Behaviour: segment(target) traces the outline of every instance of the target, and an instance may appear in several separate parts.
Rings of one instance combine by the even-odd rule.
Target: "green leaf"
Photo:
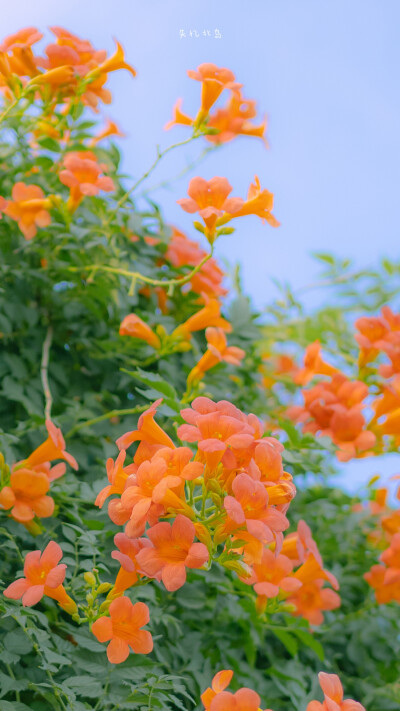
[[[64,682],[64,686],[68,687],[75,691],[79,695],[84,697],[95,698],[101,695],[103,690],[103,686],[102,682],[88,675],[83,675],[81,676],[73,676],[69,678]]]
[[[283,630],[278,629],[271,626],[271,630],[276,637],[280,640],[287,650],[293,657],[297,654],[298,648],[298,644],[296,640],[290,633]]]
[[[312,634],[311,634],[305,630],[293,629],[293,632],[298,636],[302,643],[311,648],[316,654],[321,661],[324,661],[325,656],[323,647],[319,641],[315,639]]]
[[[54,139],[49,137],[39,137],[38,140],[40,147],[53,152],[60,153],[61,151],[61,144]]]
[[[128,373],[135,378],[151,388],[173,400],[178,400],[178,396],[174,387],[163,378],[157,373],[147,372],[140,369],[136,371]]]
[[[10,702],[2,700],[0,703],[0,711],[31,711],[30,707],[21,702]]]
[[[30,653],[33,647],[33,644],[23,630],[18,628],[11,631],[6,634],[2,640],[3,645],[7,651],[20,655],[24,655]]]

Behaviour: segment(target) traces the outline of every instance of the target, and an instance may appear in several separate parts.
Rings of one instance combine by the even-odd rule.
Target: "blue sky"
[[[241,138],[227,145],[200,165],[196,173],[208,179],[215,175],[225,175],[234,187],[233,194],[244,196],[255,173],[275,197],[274,213],[282,225],[275,231],[255,217],[239,220],[236,234],[219,239],[217,255],[242,264],[244,286],[259,308],[276,293],[270,278],[284,279],[299,287],[313,281],[318,268],[309,253],[333,250],[338,256],[355,258],[357,265],[369,265],[381,256],[398,257],[398,213],[400,177],[400,94],[399,87],[400,45],[398,38],[400,7],[399,0],[336,0],[330,3],[319,0],[234,0],[146,0],[14,0],[1,20],[4,36],[30,24],[38,26],[61,25],[92,41],[96,47],[113,51],[112,36],[119,39],[138,74],[134,81],[128,73],[120,72],[109,79],[115,101],[103,112],[117,121],[128,136],[122,143],[125,170],[137,179],[154,160],[156,143],[163,148],[189,135],[182,127],[163,132],[177,97],[184,97],[184,109],[193,116],[199,106],[199,84],[188,79],[185,71],[207,61],[231,68],[244,86],[244,96],[257,100],[261,115],[267,112],[269,151],[256,139]],[[153,196],[162,204],[166,218],[190,234],[191,219],[174,201],[185,196],[189,176],[175,184],[173,191],[159,190]],[[148,183],[152,185],[179,172],[204,147],[195,143],[169,156]],[[367,467],[372,474],[377,470],[376,461]],[[189,30],[199,32],[199,38],[189,36]],[[203,30],[210,30],[211,37],[202,36]],[[214,38],[216,28],[222,35],[221,39]],[[180,29],[186,31],[186,38],[180,39]]]

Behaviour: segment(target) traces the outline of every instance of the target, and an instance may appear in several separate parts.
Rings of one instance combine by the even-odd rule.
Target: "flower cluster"
[[[42,518],[52,516],[54,509],[54,500],[48,494],[51,483],[65,474],[66,468],[65,464],[61,463],[51,466],[54,460],[63,459],[74,469],[78,469],[78,465],[75,459],[65,450],[65,442],[61,432],[51,421],[47,419],[46,424],[48,435],[47,439],[24,460],[19,461],[13,465],[10,472],[8,468],[3,467],[3,472],[0,493],[0,509],[10,511],[10,516],[19,522],[29,526],[35,517]]]
[[[372,498],[369,502],[369,513],[373,518],[375,525],[372,531],[368,528],[368,539],[377,547],[384,549],[379,558],[381,564],[373,565],[370,570],[363,577],[374,590],[377,602],[381,604],[395,601],[400,602],[400,508],[392,508],[388,503],[389,491],[387,487],[381,487],[373,490]],[[356,509],[364,514],[365,509],[361,504]],[[396,500],[400,499],[400,486],[396,493]],[[398,479],[398,474],[391,478]]]
[[[107,104],[111,101],[110,91],[105,86],[109,73],[121,69],[127,69],[134,77],[136,72],[125,60],[123,49],[118,42],[115,54],[108,58],[104,50],[96,50],[88,40],[83,40],[60,26],[50,28],[56,40],[45,47],[43,56],[35,55],[31,48],[44,37],[35,27],[29,27],[5,38],[0,46],[0,81],[8,97],[14,96],[19,98],[24,91],[32,90],[39,93],[47,109],[47,115],[51,114],[57,104],[63,104],[68,108],[80,95],[80,100],[86,105],[96,109],[100,101]]]
[[[304,398],[304,406],[293,406],[288,409],[287,416],[303,424],[303,431],[330,437],[338,448],[337,458],[344,462],[356,456],[366,456],[374,446],[376,442],[376,437],[374,433],[366,428],[366,420],[362,411],[366,407],[365,400],[368,395],[368,386],[360,381],[351,381],[341,373],[335,373],[329,380],[321,382],[302,393]]]
[[[302,616],[315,626],[323,622],[323,611],[337,609],[340,605],[340,597],[334,590],[324,587],[326,580],[336,591],[339,586],[335,576],[323,569],[323,562],[316,543],[307,524],[301,520],[295,533],[288,534],[284,539],[279,553],[268,548],[264,549],[260,561],[253,561],[251,567],[252,572],[250,578],[243,578],[243,582],[252,586],[257,595],[257,609],[261,611],[265,610],[269,599],[278,598],[286,601],[288,609],[296,616]]]
[[[266,221],[273,227],[278,227],[279,223],[272,214],[273,202],[273,194],[267,190],[261,188],[259,179],[255,175],[255,182],[249,186],[247,199],[228,197],[233,188],[225,177],[215,177],[208,181],[200,177],[196,177],[191,180],[188,187],[189,198],[184,198],[177,201],[185,212],[192,214],[198,213],[203,220],[204,225],[198,222],[194,223],[195,228],[205,235],[211,245],[219,235],[232,233],[233,228],[224,226],[233,219],[249,215],[255,215]]]
[[[204,63],[198,67],[196,71],[188,71],[189,77],[202,83],[201,106],[195,120],[181,111],[182,99],[178,99],[173,109],[174,115],[173,120],[166,124],[165,130],[177,125],[190,126],[204,134],[207,140],[215,144],[220,144],[228,142],[240,135],[259,137],[267,144],[265,137],[266,120],[259,124],[252,123],[251,119],[255,118],[257,113],[255,100],[246,100],[241,93],[241,85],[236,82],[234,74],[228,69],[219,67],[210,63]],[[226,106],[217,108],[213,114],[209,111],[225,90],[229,91],[229,98]]]

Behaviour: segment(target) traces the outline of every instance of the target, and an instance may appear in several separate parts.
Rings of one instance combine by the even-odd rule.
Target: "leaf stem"
[[[150,167],[134,184],[128,191],[127,190],[117,203],[115,208],[111,212],[109,218],[106,223],[107,227],[122,206],[123,206],[130,196],[137,188],[155,169],[164,156],[174,149],[188,144],[197,138],[203,135],[202,133],[193,133],[188,139],[171,145],[163,151],[160,151],[157,146],[157,157]]]
[[[52,340],[53,331],[51,326],[49,326],[47,332],[45,340],[43,344],[42,356],[40,374],[41,372],[41,378],[45,401],[45,407],[44,412],[46,421],[51,419],[52,396],[49,384],[48,375],[49,357]]]
[[[139,413],[144,411],[147,407],[147,405],[142,405],[131,408],[117,410],[112,410],[97,417],[78,424],[71,428],[64,437],[68,438],[74,434],[75,432],[84,427],[88,427],[99,422],[116,417]]]
[[[94,264],[83,267],[68,267],[67,270],[72,272],[87,271],[93,272],[98,271],[102,271],[127,277],[132,280],[134,278],[145,283],[155,286],[169,287],[182,286],[190,281],[195,274],[199,272],[204,265],[213,255],[213,247],[211,247],[211,251],[186,275],[184,277],[167,280],[155,279],[145,276],[138,272],[133,272],[123,269],[100,264]]]

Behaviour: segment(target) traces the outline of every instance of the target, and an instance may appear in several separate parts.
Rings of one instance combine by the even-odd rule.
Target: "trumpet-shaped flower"
[[[237,199],[236,207],[232,216],[228,215],[221,220],[218,224],[224,224],[234,218],[249,215],[255,215],[268,222],[273,227],[278,227],[280,224],[272,214],[273,202],[273,194],[265,189],[261,189],[259,178],[256,175],[254,184],[250,184],[248,192],[247,200],[243,201],[241,198]]]
[[[226,68],[221,68],[211,63],[204,63],[198,66],[197,70],[187,70],[189,78],[202,82],[201,107],[197,119],[198,124],[207,116],[210,109],[217,100],[224,89],[229,89],[237,94],[242,85],[237,83],[233,72]]]
[[[296,609],[293,613],[296,617],[300,615],[307,619],[311,624],[318,625],[323,622],[323,611],[337,609],[340,605],[340,598],[338,594],[329,588],[323,588],[324,581],[328,581],[336,589],[338,589],[338,583],[335,577],[330,573],[324,570],[313,554],[311,552],[305,561],[292,576],[302,583],[301,587],[289,596],[288,602],[294,605]]]
[[[112,602],[109,608],[110,617],[102,616],[92,624],[91,630],[100,643],[109,642],[107,649],[107,656],[110,662],[116,664],[121,663],[126,660],[129,655],[130,649],[139,654],[149,654],[153,648],[153,641],[150,632],[140,629],[149,622],[149,610],[146,604],[142,602],[133,603],[126,597],[119,597]]]
[[[182,101],[180,97],[176,102],[173,108],[173,119],[164,126],[164,130],[168,130],[176,125],[187,125],[194,126],[194,119],[185,114],[181,111]]]
[[[281,553],[288,557],[292,561],[294,566],[304,563],[308,554],[312,553],[318,564],[322,567],[322,559],[316,543],[313,538],[309,527],[303,520],[299,520],[297,528],[297,532],[288,534],[284,539],[282,546]]]
[[[169,242],[165,256],[168,261],[176,267],[187,266],[196,267],[207,254],[199,245],[196,241],[190,240],[181,232],[174,228],[172,236]],[[222,287],[221,283],[224,275],[214,258],[210,258],[201,268],[197,273],[193,275],[190,281],[191,290],[203,297],[204,294],[210,297],[217,298],[224,295],[228,292]]]
[[[330,382],[322,382],[307,390],[302,391],[304,399],[304,407],[295,406],[288,409],[287,414],[290,418],[303,423],[303,431],[330,436],[339,449],[337,456],[341,461],[347,461],[353,457],[364,456],[375,445],[376,435],[365,427],[365,419],[362,413],[364,406],[363,401],[368,394],[368,388],[366,384],[360,381],[350,381],[342,373],[336,373],[331,378]]]
[[[266,119],[261,124],[256,125],[250,121],[256,114],[255,101],[245,99],[238,93],[232,93],[226,107],[217,109],[209,118],[207,122],[207,126],[218,130],[218,134],[207,134],[205,139],[218,145],[219,144],[228,142],[240,135],[259,137],[268,145],[265,137],[266,125]]]
[[[210,327],[206,329],[206,338],[208,345],[207,350],[196,365],[190,372],[188,378],[188,384],[192,384],[198,382],[203,378],[205,373],[216,365],[223,361],[235,365],[240,365],[241,361],[245,355],[245,351],[235,346],[228,346],[226,337],[224,331],[220,328]]]
[[[65,441],[63,436],[61,430],[54,425],[48,418],[45,423],[49,437],[31,453],[28,458],[18,464],[24,464],[24,466],[34,467],[41,464],[58,459],[64,459],[73,469],[78,470],[78,465],[74,457],[67,452],[65,448]]]
[[[151,542],[146,538],[131,539],[125,533],[119,533],[114,536],[114,542],[119,550],[111,552],[111,557],[119,562],[121,566],[116,578],[115,584],[107,597],[115,597],[121,595],[127,589],[135,585],[140,576],[142,577],[136,557],[138,552],[143,548],[151,546]]]
[[[45,198],[43,191],[38,185],[27,185],[22,182],[18,182],[13,186],[12,193],[12,198],[3,211],[7,216],[16,221],[26,240],[30,240],[36,235],[38,226],[40,228],[47,227],[51,222],[51,218],[48,210],[51,206],[51,202],[49,198]]]
[[[228,332],[232,330],[231,324],[220,315],[221,305],[217,299],[213,298],[207,298],[205,306],[191,316],[182,324],[177,327],[172,334],[188,340],[193,332],[205,329],[208,327],[216,327]]]
[[[126,433],[119,438],[116,443],[119,449],[126,449],[134,442],[139,441],[140,443],[134,458],[135,463],[138,464],[152,456],[157,450],[163,447],[175,448],[173,441],[155,421],[154,417],[161,402],[162,402],[162,397],[156,401],[139,417],[137,430]]]
[[[364,578],[375,591],[376,601],[380,604],[386,604],[392,601],[400,602],[400,569],[388,568],[384,565],[377,564],[371,567],[370,571],[364,574]]]
[[[215,177],[208,181],[200,177],[195,177],[189,182],[188,192],[189,198],[180,199],[176,202],[187,212],[191,214],[198,212],[203,219],[210,237],[215,233],[218,218],[220,218],[226,213],[230,214],[236,212],[243,202],[238,198],[228,198],[233,188],[225,177]]]
[[[185,516],[178,514],[172,525],[166,522],[159,523],[147,530],[147,534],[154,547],[143,549],[136,556],[142,570],[147,576],[161,579],[168,591],[174,591],[183,586],[186,581],[186,568],[201,568],[208,560],[209,556],[207,548],[203,543],[193,542],[195,537],[195,528],[193,523]]]
[[[204,706],[206,711],[209,711],[210,704],[215,696],[225,690],[225,689],[230,683],[232,679],[233,675],[233,670],[222,670],[215,674],[212,681],[211,687],[208,687],[201,695],[201,700]]]
[[[307,706],[307,711],[366,711],[364,707],[358,702],[351,699],[343,700],[343,688],[339,677],[335,674],[328,674],[324,672],[320,672],[318,676],[321,688],[324,694],[324,701],[321,703],[317,701],[311,701]]]
[[[224,500],[224,507],[227,512],[229,520],[225,525],[227,532],[236,531],[243,526],[253,536],[264,543],[272,543],[276,532],[280,533],[288,527],[289,523],[285,515],[277,509],[268,505],[268,493],[265,487],[259,482],[253,480],[247,473],[240,473],[234,479],[232,485],[233,496],[227,495]]]
[[[161,343],[159,338],[154,332],[141,318],[134,314],[128,314],[123,320],[120,326],[119,333],[121,335],[127,335],[144,341],[156,350],[160,349]]]
[[[261,424],[257,417],[251,414],[247,416],[229,402],[223,400],[216,403],[206,397],[198,397],[192,403],[192,407],[181,410],[181,415],[188,424],[182,425],[178,428],[178,437],[188,442],[198,442],[198,457],[211,469],[215,469],[221,461],[228,473],[240,467],[244,468],[248,466],[254,454],[255,449],[263,432]]]
[[[109,485],[103,488],[96,497],[95,504],[101,509],[109,495],[117,494],[121,495],[125,488],[128,477],[136,472],[137,466],[134,464],[124,467],[126,451],[122,449],[114,463],[112,458],[108,459],[106,464],[107,476],[109,481]],[[127,512],[122,514],[122,520],[120,520],[119,499],[115,503],[110,501],[109,508],[109,514],[111,519],[116,523],[125,523],[129,516]]]
[[[47,495],[50,487],[50,482],[48,477],[45,472],[23,467],[12,472],[10,478],[10,485],[4,487],[0,492],[0,506],[6,510],[11,509],[10,514],[15,520],[21,523],[26,523],[32,520],[35,515],[41,518],[49,517],[53,514],[54,508],[54,501],[51,497]]]
[[[257,595],[257,608],[260,612],[265,608],[268,599],[276,597],[281,590],[291,593],[301,587],[302,583],[291,575],[293,568],[293,562],[283,554],[275,555],[270,549],[264,549],[261,560],[253,564],[252,569],[252,575],[248,578],[242,579],[246,584],[253,585],[255,591]]]
[[[101,74],[105,74],[122,69],[126,69],[134,77],[136,76],[136,72],[134,68],[129,64],[125,61],[125,57],[123,48],[119,42],[116,42],[117,48],[114,54],[110,57],[104,60],[95,71]]]
[[[63,163],[64,169],[59,173],[59,178],[62,183],[70,188],[70,197],[68,203],[68,207],[72,212],[78,207],[84,196],[92,196],[97,195],[101,190],[107,192],[113,191],[115,186],[111,178],[102,175],[105,166],[98,163],[95,155],[88,151],[68,153],[64,159]]]
[[[320,341],[316,340],[306,348],[304,359],[304,367],[297,372],[294,378],[294,382],[297,384],[304,385],[308,383],[315,375],[326,375],[330,376],[339,372],[337,369],[324,361],[321,356],[321,346]]]
[[[260,697],[253,691],[245,687],[242,688],[234,694],[225,691],[233,676],[232,670],[223,670],[214,675],[211,686],[201,694],[201,700],[206,711],[262,711],[259,707],[260,703]],[[272,711],[267,709],[264,711]]]
[[[121,507],[129,512],[129,520],[125,528],[126,534],[132,538],[139,536],[144,532],[146,524],[154,525],[165,512],[162,502],[163,496],[169,488],[175,488],[180,487],[182,481],[179,477],[167,475],[167,465],[163,458],[150,461],[143,461],[139,466],[131,484],[126,488],[121,497]]]
[[[215,696],[209,707],[210,711],[260,711],[260,704],[261,700],[259,695],[254,691],[246,687],[243,687],[234,693],[223,691]]]
[[[106,138],[112,136],[125,137],[125,135],[114,121],[107,119],[106,123],[104,127],[96,136],[91,139],[90,145],[95,145]]]
[[[31,27],[24,28],[15,33],[4,38],[0,45],[0,52],[8,52],[12,51],[16,48],[26,47],[30,47],[42,39],[43,35],[37,28],[29,26]]]
[[[58,601],[61,607],[71,614],[77,611],[76,605],[66,593],[62,584],[65,578],[66,564],[59,564],[63,554],[59,545],[51,540],[42,553],[39,549],[28,553],[25,558],[24,569],[25,577],[17,580],[7,587],[3,594],[7,597],[15,600],[22,598],[23,606],[32,606],[41,600],[43,596],[48,596]]]

